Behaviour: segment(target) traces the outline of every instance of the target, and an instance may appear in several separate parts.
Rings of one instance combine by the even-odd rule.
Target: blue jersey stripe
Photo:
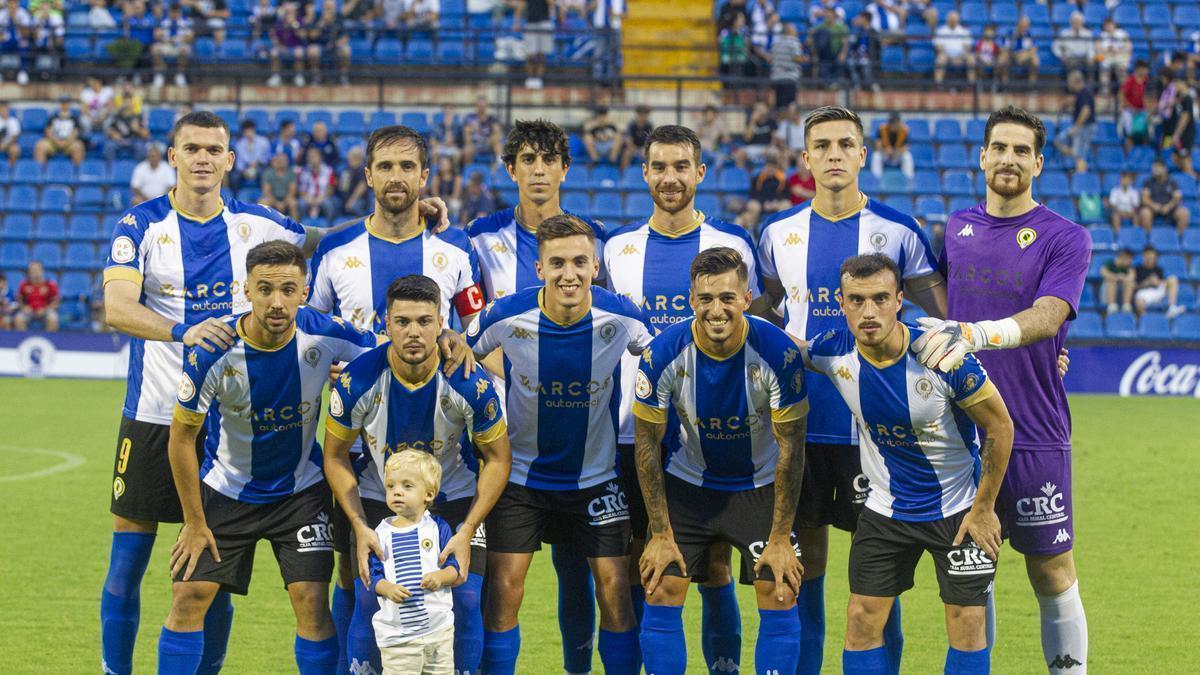
[[[540,286],[544,283],[537,276],[535,265],[537,258],[537,244],[536,237],[518,223],[515,225],[516,243],[516,275],[514,293],[532,286]]]
[[[430,381],[415,391],[408,390],[394,377],[389,377],[388,416],[387,421],[386,454],[397,453],[402,446],[432,453],[431,442],[435,438],[434,420],[438,403],[437,390],[437,379],[436,374]],[[386,461],[385,455],[381,461]]]
[[[304,400],[296,339],[292,339],[277,351],[261,352],[244,343],[252,412],[251,424],[254,431],[251,460],[251,479],[242,491],[262,494],[290,494],[294,487],[294,472],[300,461],[304,445],[302,416],[298,405]]]
[[[240,290],[233,287],[234,276],[230,251],[229,237],[225,235],[226,226],[223,213],[207,223],[192,221],[179,214],[180,245],[184,270],[184,291],[194,297],[186,297],[184,303],[184,322],[191,325],[209,318],[217,318],[229,315],[233,310],[233,293]]]
[[[950,403],[949,407],[952,413],[957,431],[962,439],[963,447],[969,451],[973,459],[973,484],[979,486],[981,467],[975,425],[965,411],[957,405]]]
[[[644,309],[651,325],[660,330],[693,314],[689,303],[690,265],[700,251],[701,227],[696,227],[692,232],[677,238],[668,237],[650,228],[646,243],[643,272],[643,293],[645,297]]]
[[[369,263],[371,278],[371,297],[375,300],[374,311],[373,332],[379,333],[384,332],[386,321],[386,289],[395,278],[413,274],[423,274],[423,236],[417,236],[400,243],[390,242],[368,234],[369,248]]]
[[[589,383],[593,380],[591,359],[580,356],[592,354],[592,317],[590,313],[569,327],[558,326],[543,313],[539,313],[538,344],[538,403],[537,456],[530,465],[529,474],[531,481],[560,481],[563,475],[581,476],[588,438],[594,430],[588,429],[591,398]]]
[[[746,423],[750,412],[745,389],[745,347],[733,356],[722,361],[714,360],[697,348],[695,376],[697,419],[693,421],[697,426],[705,465],[703,477],[705,487],[719,487],[723,489],[752,489],[755,485],[751,428]]]
[[[127,393],[124,405],[124,414],[132,419],[136,418],[139,405],[144,374],[144,364],[145,342],[142,338],[132,337],[129,344],[129,369],[127,381]]]
[[[200,476],[202,480],[215,466],[217,450],[220,446],[221,438],[221,415],[219,399],[214,399],[207,415],[207,426],[204,456],[200,468]]]
[[[838,271],[843,260],[858,254],[860,213],[838,221],[830,221],[813,211],[810,217],[809,240],[807,266],[807,287],[811,296],[808,306],[808,314],[804,337],[810,340],[828,330],[844,328],[844,317],[837,299],[840,286]],[[811,410],[819,412],[809,417],[807,432],[808,441],[848,445],[852,444],[850,411],[833,384],[823,374],[813,373],[807,382],[808,394]],[[785,260],[777,260],[777,264],[786,264]]]

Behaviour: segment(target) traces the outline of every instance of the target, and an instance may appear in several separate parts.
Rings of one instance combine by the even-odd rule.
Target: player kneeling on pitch
[[[373,532],[383,552],[378,556],[373,552],[368,555],[371,591],[382,598],[381,607],[373,619],[376,638],[381,650],[384,675],[452,675],[454,671],[454,621],[450,586],[459,580],[458,561],[445,548],[452,536],[450,525],[428,510],[440,490],[442,468],[433,454],[409,448],[388,457],[384,469],[387,506],[395,515],[380,522]],[[438,559],[448,553],[443,562]]]
[[[321,449],[314,438],[331,363],[351,360],[375,345],[375,336],[301,305],[307,295],[305,257],[299,246],[278,240],[256,245],[246,255],[247,280],[245,289],[252,311],[224,320],[237,334],[231,344],[211,352],[196,346],[187,348],[168,447],[172,472],[182,506],[184,525],[171,552],[173,602],[159,641],[159,673],[192,675],[201,663],[205,611],[219,590],[246,595],[250,580],[257,541],[270,540],[296,616],[295,658],[301,674],[334,673],[339,651],[329,608],[329,583],[333,567],[333,547],[329,525],[331,497],[321,469]],[[202,466],[197,463],[194,440],[205,421],[208,426]]]
[[[900,270],[893,260],[880,253],[850,257],[840,267],[841,305],[849,328],[827,331],[809,345],[805,359],[809,368],[828,376],[857,419],[861,463],[872,485],[850,549],[850,592],[842,670],[849,675],[885,675],[889,670],[882,632],[895,597],[913,586],[913,573],[923,551],[928,551],[934,560],[950,643],[945,666],[947,674],[988,674],[990,667],[985,631],[985,605],[992,588],[1001,540],[1000,522],[993,509],[1012,448],[1013,425],[1002,398],[975,357],[968,354],[959,368],[947,373],[923,366],[909,346],[922,332],[896,320],[903,301]],[[981,448],[976,428],[984,437]]]
[[[690,578],[703,582],[711,545],[722,541],[741,550],[744,569],[752,561],[760,618],[754,665],[758,673],[795,673],[800,653],[800,623],[794,607],[803,572],[792,529],[803,473],[807,403],[803,364],[799,349],[785,332],[764,320],[744,315],[752,300],[746,264],[733,248],[717,247],[702,251],[691,264],[690,303],[695,316],[672,325],[655,338],[642,355],[636,380],[634,409],[637,469],[652,533],[639,562],[647,603],[641,629],[641,643],[646,672],[655,675],[683,674],[687,666],[682,610]],[[670,459],[664,473],[661,446],[673,408],[680,422],[666,455]]]

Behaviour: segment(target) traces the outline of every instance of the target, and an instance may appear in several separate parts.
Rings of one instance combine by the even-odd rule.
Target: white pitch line
[[[60,463],[47,468],[16,475],[0,475],[0,482],[8,482],[33,479],[44,477],[76,468],[84,464],[87,460],[83,456],[73,453],[55,450],[14,446],[0,444],[0,450],[20,452],[55,457],[61,459]]]

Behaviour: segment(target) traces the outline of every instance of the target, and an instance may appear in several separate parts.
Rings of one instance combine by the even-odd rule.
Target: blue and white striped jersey
[[[510,481],[532,488],[546,490],[571,490],[589,487],[615,478],[617,415],[621,401],[617,380],[622,353],[641,353],[652,337],[643,313],[629,300],[598,287],[591,288],[591,310],[571,325],[558,325],[544,313],[541,302],[542,288],[528,288],[489,304],[467,330],[467,342],[479,358],[499,348],[503,349],[506,389],[505,398],[513,460]]]
[[[227,319],[238,335],[232,347],[211,353],[200,347],[188,348],[179,385],[175,418],[195,426],[207,421],[207,434],[200,476],[205,483],[227,497],[249,503],[274,502],[322,481],[322,451],[315,438],[322,407],[322,395],[332,362],[350,361],[376,344],[375,335],[303,306],[297,312],[293,337],[280,348],[266,349],[252,343],[245,334],[242,320],[253,320],[248,314]]]
[[[726,491],[747,490],[773,483],[778,449],[771,422],[791,421],[805,416],[808,410],[803,359],[796,344],[781,330],[762,319],[747,317],[739,351],[721,359],[706,353],[697,341],[695,318],[687,319],[664,330],[642,354],[636,380],[635,416],[652,422],[667,423],[669,409],[677,411],[680,433],[671,437],[664,471],[700,487]]]
[[[468,443],[462,443],[464,431],[469,430],[476,442],[491,442],[507,431],[499,396],[483,368],[467,376],[464,368],[449,378],[438,367],[425,382],[411,383],[397,375],[394,355],[388,342],[363,355],[346,366],[331,391],[327,431],[344,440],[353,440],[363,433],[369,462],[367,470],[360,474],[360,494],[381,501],[385,500],[383,468],[388,456],[406,449],[424,450],[436,456],[442,468],[442,481],[438,501],[474,497],[478,463]]]
[[[115,279],[129,280],[142,287],[142,305],[171,320],[192,325],[209,318],[220,318],[250,310],[244,291],[246,253],[254,246],[265,241],[284,240],[303,247],[305,236],[304,227],[270,208],[230,199],[217,213],[201,217],[177,209],[170,194],[139,204],[126,211],[115,225],[104,274],[105,283]],[[130,340],[127,390],[122,415],[142,422],[169,425],[182,369],[183,347],[181,343],[150,341],[134,337]]]
[[[459,314],[474,314],[484,305],[479,286],[479,268],[471,243],[464,232],[453,228],[437,234],[425,229],[404,241],[387,238],[372,230],[365,220],[323,239],[317,248],[312,260],[309,305],[324,312],[337,314],[361,329],[385,333],[387,287],[396,278],[412,274],[424,275],[437,282],[441,290],[441,313],[448,326],[452,299]]]
[[[858,254],[883,253],[897,261],[905,280],[935,273],[935,260],[926,237],[913,218],[872,199],[866,200],[862,208],[835,221],[806,205],[778,213],[765,221],[760,231],[759,252],[762,278],[780,280],[785,292],[784,310],[785,330],[798,338],[810,340],[825,331],[844,328],[844,316],[839,304],[840,290],[839,267],[845,259]],[[856,429],[849,411],[832,385],[823,376],[810,377],[809,393],[813,414],[809,419],[807,439],[809,443],[852,445],[857,443]]]
[[[523,289],[544,284],[536,275],[537,245],[536,235],[517,222],[514,208],[508,208],[472,221],[467,226],[466,231],[476,252],[481,270],[485,297],[488,302],[513,294]],[[602,224],[571,213],[591,225],[596,235],[596,254],[598,259],[602,259],[602,249],[606,234]],[[605,273],[601,266],[601,277]]]
[[[963,410],[994,395],[997,390],[974,355],[968,355],[960,367],[948,374],[925,368],[907,347],[902,356],[889,362],[878,363],[861,354],[849,329],[827,331],[810,345],[806,356],[810,368],[828,377],[857,419],[862,468],[871,486],[865,506],[882,515],[903,521],[927,521],[943,519],[970,507],[976,495],[980,469],[976,428]],[[906,332],[906,347],[923,332],[899,323],[898,327]]]
[[[673,236],[663,233],[648,220],[619,229],[610,235],[604,246],[603,263],[608,275],[608,287],[615,292],[629,298],[643,309],[652,327],[659,332],[694,315],[689,303],[690,265],[698,253],[709,248],[723,246],[735,249],[741,254],[748,268],[751,292],[757,298],[761,291],[754,244],[749,234],[741,227],[710,218],[697,211],[696,223],[687,231]],[[637,371],[637,357],[628,354],[623,361],[621,383],[625,405],[621,407],[619,442],[629,444],[634,442],[632,411],[634,376]]]
[[[372,592],[379,581],[384,580],[403,586],[413,595],[400,604],[380,596],[379,609],[371,619],[379,647],[392,647],[402,645],[413,639],[437,632],[453,625],[453,602],[451,589],[447,586],[431,592],[421,588],[421,581],[424,576],[447,566],[459,570],[457,559],[451,554],[445,565],[439,565],[438,560],[445,545],[452,536],[452,530],[445,520],[427,511],[417,524],[405,527],[393,526],[390,518],[380,523],[375,530],[384,553],[382,561],[373,552],[369,556],[370,577]]]

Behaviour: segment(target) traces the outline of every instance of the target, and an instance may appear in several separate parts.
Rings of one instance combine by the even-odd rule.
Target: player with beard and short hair
[[[1027,574],[1040,606],[1042,649],[1050,673],[1084,673],[1087,665],[1087,626],[1072,553],[1074,526],[1072,504],[1071,421],[1065,387],[1054,364],[1077,312],[1091,257],[1091,240],[1088,231],[1033,200],[1032,185],[1043,169],[1046,129],[1038,117],[1011,105],[990,115],[978,160],[987,185],[986,203],[950,215],[939,265],[948,281],[948,320],[921,319],[925,334],[911,345],[925,365],[949,373],[969,354],[976,353],[1008,404],[1015,427],[1012,457],[996,506],[1013,548],[1025,556]]]
[[[654,129],[647,139],[643,171],[655,208],[648,219],[614,231],[604,245],[604,266],[608,273],[608,288],[641,306],[652,326],[660,331],[694,316],[688,300],[691,263],[701,251],[721,246],[735,249],[747,266],[747,284],[753,298],[760,294],[754,243],[744,229],[695,210],[695,194],[706,173],[700,138],[690,128],[665,124]],[[740,663],[741,645],[740,613],[730,567],[731,548],[727,542],[714,542],[704,580],[698,587],[704,600],[702,645],[707,667],[718,672]],[[622,400],[618,446],[620,469],[629,499],[634,543],[630,564],[637,564],[646,535],[648,521],[637,478],[634,456],[634,423],[632,409],[638,358],[628,354],[622,362]],[[631,576],[634,610],[640,614],[644,593],[635,569]]]

